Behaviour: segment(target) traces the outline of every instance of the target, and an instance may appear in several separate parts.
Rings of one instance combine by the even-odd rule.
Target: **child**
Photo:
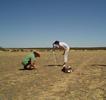
[[[40,53],[36,52],[38,51],[33,51],[33,52],[25,56],[22,62],[22,65],[25,67],[23,68],[29,70],[37,68],[36,65],[36,58],[39,57],[40,57]]]
[[[65,65],[67,62],[68,58],[68,54],[70,47],[68,46],[69,45],[64,42],[56,41],[53,43],[53,50],[55,48],[59,48],[64,50],[64,54],[63,52],[64,57],[64,61],[63,65]]]

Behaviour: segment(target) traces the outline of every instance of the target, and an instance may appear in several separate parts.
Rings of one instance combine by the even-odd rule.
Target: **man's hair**
[[[56,41],[52,44],[56,44],[59,45],[59,41]]]

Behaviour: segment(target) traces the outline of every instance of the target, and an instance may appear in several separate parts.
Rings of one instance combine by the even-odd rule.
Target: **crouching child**
[[[40,53],[36,51],[31,52],[33,53],[28,54],[24,57],[22,61],[22,65],[24,66],[24,69],[29,70],[36,69],[37,68],[36,65],[36,58],[39,57],[40,57]]]

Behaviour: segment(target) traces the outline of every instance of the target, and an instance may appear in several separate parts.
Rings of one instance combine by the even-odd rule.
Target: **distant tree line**
[[[6,51],[6,49],[0,46],[0,51]]]
[[[26,51],[25,52],[27,51],[28,53],[29,51],[32,52],[34,50],[38,50],[42,52],[45,51],[51,51],[53,49],[51,48],[6,48],[0,47],[0,51],[6,51],[17,52],[21,51],[22,52]],[[106,47],[85,47],[87,48],[83,47],[71,47],[70,50],[106,50]]]
[[[76,50],[106,50],[106,47],[73,47],[69,49]]]

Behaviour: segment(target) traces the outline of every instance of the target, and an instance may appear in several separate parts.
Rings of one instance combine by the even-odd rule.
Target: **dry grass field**
[[[0,100],[106,100],[106,51],[104,50],[90,50],[86,51],[78,50],[71,50],[69,56],[69,60],[68,65],[71,65],[73,69],[73,73],[64,73],[61,71],[62,67],[61,64],[63,64],[63,57],[62,52],[56,52],[56,57],[57,61],[56,64],[55,64],[52,52],[51,51],[47,52],[42,52],[41,58],[37,59],[38,69],[39,70],[23,70],[22,67],[21,62],[22,58],[29,52],[0,52]]]

